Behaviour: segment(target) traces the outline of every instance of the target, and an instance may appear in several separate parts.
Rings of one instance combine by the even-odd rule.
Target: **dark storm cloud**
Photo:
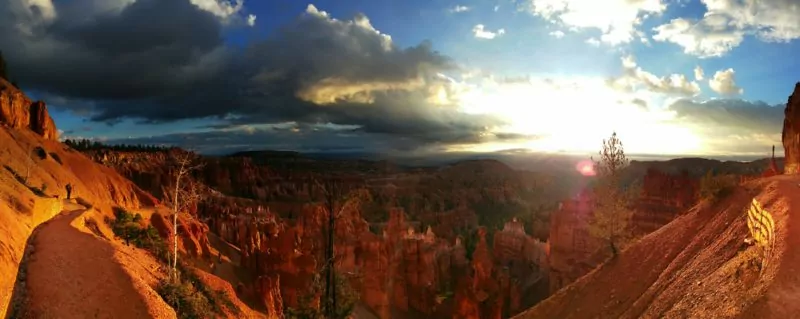
[[[367,135],[361,134],[356,135],[337,132],[331,130],[321,129],[314,130],[308,129],[295,130],[286,128],[252,129],[241,128],[230,130],[222,130],[194,133],[183,133],[171,134],[149,137],[109,140],[108,143],[117,144],[145,144],[178,145],[200,152],[209,153],[227,154],[239,151],[268,149],[281,150],[291,150],[305,152],[329,152],[334,151],[392,153],[399,151],[421,151],[420,144],[415,141],[410,141],[398,136],[382,136],[378,134]]]
[[[366,16],[360,14],[349,20],[337,20],[311,6],[296,19],[267,38],[250,43],[244,48],[231,48],[223,43],[223,24],[213,15],[184,0],[112,0],[108,2],[81,0],[59,2],[51,19],[19,9],[25,0],[0,0],[13,5],[0,9],[0,29],[0,46],[12,68],[12,77],[24,88],[58,96],[76,111],[92,111],[92,120],[112,123],[121,119],[133,119],[154,123],[209,117],[223,119],[230,125],[274,123],[290,121],[301,123],[330,123],[358,126],[358,132],[414,140],[416,144],[435,143],[462,143],[482,141],[489,128],[504,124],[498,118],[460,113],[451,100],[433,101],[431,97],[453,93],[453,83],[442,80],[440,73],[457,69],[452,61],[434,50],[429,42],[406,48],[397,47],[390,38],[373,28]],[[26,26],[27,32],[20,32],[19,25]],[[84,15],[78,14],[81,5]]]
[[[27,89],[35,89],[75,99],[105,100],[109,106],[115,101],[150,99],[189,92],[194,86],[212,79],[225,62],[226,49],[222,46],[221,25],[212,15],[183,0],[138,0],[116,12],[97,13],[94,17],[69,16],[77,5],[88,5],[87,1],[56,2],[55,10],[59,15],[52,21],[19,25],[14,19],[0,20],[0,45],[11,67],[11,76]],[[7,6],[4,13],[13,17],[25,16],[22,12],[7,12],[14,6]],[[29,25],[30,33],[20,30]],[[22,0],[3,0],[17,2]]]
[[[705,127],[712,132],[716,130],[721,133],[735,132],[741,134],[753,133],[758,134],[776,134],[782,131],[785,105],[769,105],[762,101],[755,102],[733,99],[718,99],[700,103],[688,100],[680,100],[670,105],[669,109],[677,113],[679,121],[685,121]]]

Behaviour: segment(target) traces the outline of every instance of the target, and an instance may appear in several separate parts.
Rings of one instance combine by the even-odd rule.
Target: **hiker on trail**
[[[67,197],[66,197],[68,200],[71,199],[71,194],[73,189],[72,185],[68,183],[66,186]]]

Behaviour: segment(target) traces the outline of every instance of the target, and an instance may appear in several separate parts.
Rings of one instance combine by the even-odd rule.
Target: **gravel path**
[[[137,286],[114,257],[114,249],[111,244],[79,230],[70,224],[85,212],[79,209],[65,212],[45,224],[41,225],[33,242],[34,249],[27,265],[26,300],[23,312],[34,318],[139,318],[170,317],[150,313],[149,301],[137,290]]]

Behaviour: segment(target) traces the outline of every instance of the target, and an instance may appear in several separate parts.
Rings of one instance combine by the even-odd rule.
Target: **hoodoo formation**
[[[785,117],[783,125],[782,138],[785,154],[784,174],[796,174],[800,173],[800,81],[795,86],[793,93],[789,96],[784,113]]]
[[[41,101],[32,102],[25,94],[4,79],[0,78],[0,122],[12,128],[20,129],[22,128],[30,130],[49,140],[54,140],[58,138],[58,133],[55,125],[47,110],[46,104]]]

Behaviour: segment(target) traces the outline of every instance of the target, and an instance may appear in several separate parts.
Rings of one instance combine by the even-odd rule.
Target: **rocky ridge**
[[[46,104],[41,101],[32,101],[21,91],[5,80],[0,77],[0,123],[15,129],[29,129],[48,140],[54,140],[58,138],[58,132],[54,123],[47,110]]]

